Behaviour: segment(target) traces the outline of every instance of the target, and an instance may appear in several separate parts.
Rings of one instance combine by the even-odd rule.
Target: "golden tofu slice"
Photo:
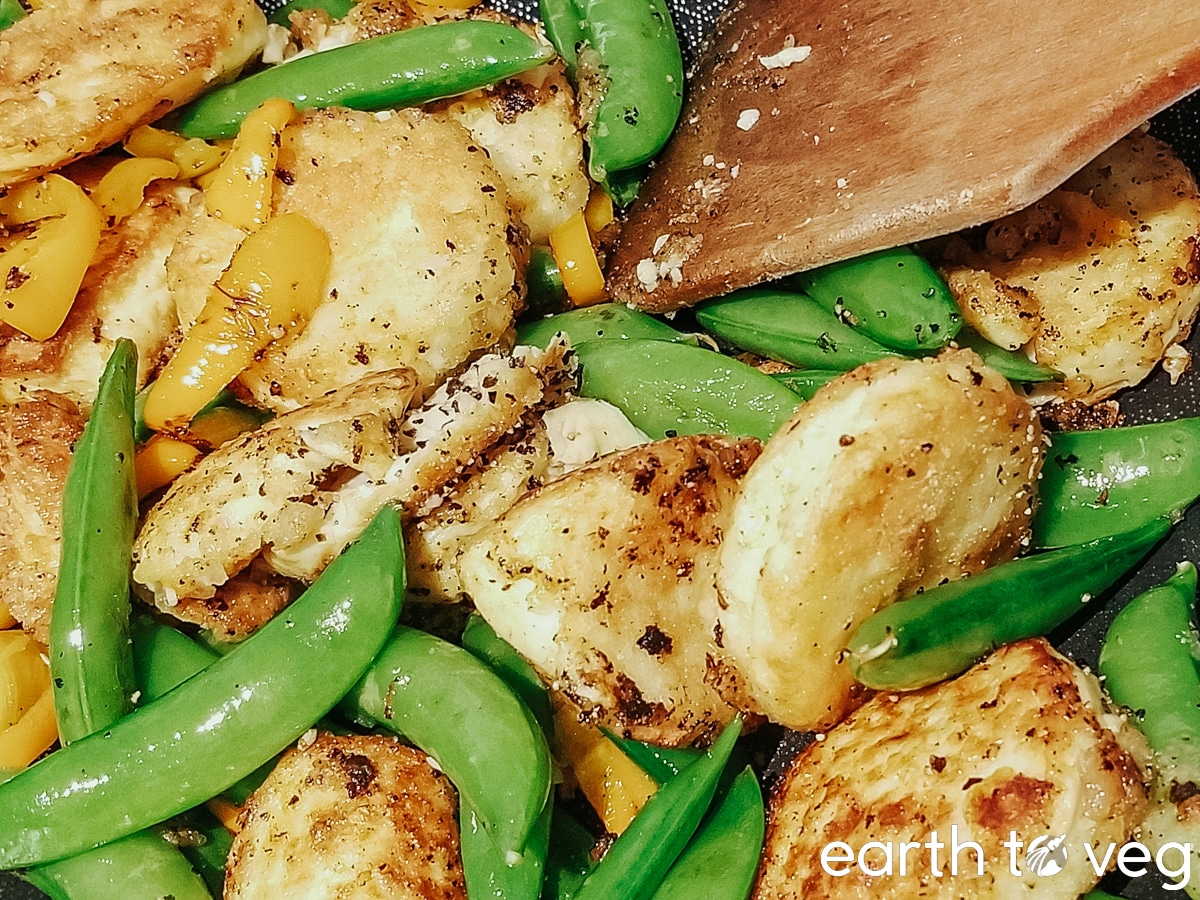
[[[338,736],[322,733],[285,754],[262,786],[249,799],[240,817],[227,868],[224,896],[229,900],[466,900],[456,817],[457,798],[454,789],[421,752],[385,736]]]
[[[957,679],[912,693],[877,695],[794,759],[771,799],[766,847],[754,897],[760,900],[823,898],[838,900],[1075,900],[1100,880],[1086,851],[1089,843],[1102,869],[1116,865],[1116,853],[1104,858],[1110,842],[1122,845],[1141,821],[1147,802],[1144,743],[1125,719],[1106,710],[1097,681],[1039,639],[1004,647]],[[1036,875],[1031,866],[1039,851],[1034,842],[1055,844],[1045,874]]]
[[[239,379],[259,404],[279,412],[294,409],[369,373],[402,366],[414,369],[423,398],[447,376],[484,351],[511,341],[513,318],[519,307],[524,276],[518,258],[522,244],[508,212],[505,188],[482,149],[460,125],[413,110],[370,114],[339,109],[309,112],[284,131],[276,175],[274,212],[299,212],[326,232],[333,256],[324,299],[306,326],[275,341]],[[181,321],[189,325],[198,316],[210,288],[229,261],[241,236],[237,229],[197,211],[168,262],[168,274]]]
[[[61,550],[61,512],[62,494],[74,444],[83,431],[84,419],[70,398],[46,393],[32,396],[17,404],[0,407],[0,598],[24,629],[42,643],[48,643],[50,610],[55,591]]]
[[[132,0],[46,0],[39,9],[0,33],[0,188],[18,183],[116,143],[137,126],[156,119],[203,92],[215,80],[231,77],[264,46],[266,19],[253,0],[160,0],[151,4]]]
[[[805,730],[837,723],[853,703],[854,681],[841,655],[848,638],[868,615],[898,599],[1013,557],[1026,540],[1043,453],[1041,430],[1033,409],[971,351],[950,351],[931,359],[878,362],[860,367],[828,384],[775,434],[744,480],[721,550],[718,584],[723,603],[718,617],[726,653],[743,676],[760,712],[790,728]]]
[[[1041,201],[992,224],[974,244],[959,236],[939,243],[944,273],[968,322],[998,344],[1023,349],[1032,359],[1063,372],[1065,381],[1040,385],[1035,398],[1096,402],[1143,380],[1161,360],[1175,378],[1187,367],[1190,358],[1180,343],[1188,336],[1200,302],[1200,191],[1194,178],[1167,145],[1146,134],[1135,133],[1114,146]]]
[[[721,537],[729,526],[738,482],[759,452],[758,441],[698,435],[664,440],[603,457],[528,494],[494,524],[481,531],[458,561],[462,586],[492,627],[584,712],[588,720],[637,739],[672,745],[685,744],[717,730],[735,714],[737,680],[718,663],[716,568]],[[729,703],[715,689],[718,683],[725,689]]]

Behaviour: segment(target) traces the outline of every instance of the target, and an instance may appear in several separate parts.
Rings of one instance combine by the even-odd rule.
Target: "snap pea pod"
[[[657,319],[621,304],[606,303],[529,321],[517,327],[517,343],[545,347],[559,331],[566,334],[574,345],[596,340],[633,339],[665,341],[687,341],[689,337]]]
[[[1147,425],[1053,434],[1039,485],[1039,506],[1033,521],[1033,542],[1036,547],[1055,547],[1078,543],[1131,529],[1160,516],[1186,508],[1200,496],[1200,416]]]
[[[1192,563],[1183,563],[1168,581],[1138,596],[1123,608],[1107,631],[1100,655],[1099,670],[1114,701],[1135,711],[1137,724],[1158,756],[1172,768],[1181,763],[1187,771],[1184,781],[1200,777],[1200,672],[1197,667],[1200,647],[1194,615],[1196,601],[1197,571]]]
[[[725,795],[715,798],[712,809],[683,853],[671,868],[653,896],[654,900],[689,900],[701,896],[719,897],[723,900],[743,900],[750,895],[762,850],[765,830],[765,810],[761,791],[753,770],[747,766],[736,776]]]
[[[180,850],[203,880],[214,897],[222,897],[228,858],[232,845],[232,833],[204,806],[199,806],[189,811],[173,822],[174,826],[187,829],[198,842],[180,843]]]
[[[900,356],[896,351],[882,345],[865,334],[845,324],[832,312],[803,294],[772,288],[751,288],[706,302],[697,307],[696,316],[701,326],[717,337],[739,348],[802,368],[848,370],[867,362]]]
[[[576,70],[582,102],[593,111],[584,133],[589,146],[589,169],[594,181],[602,182],[609,173],[633,168],[653,158],[666,143],[674,129],[682,107],[683,85],[682,54],[671,16],[664,0],[574,0],[586,48],[580,48]]]
[[[157,699],[208,667],[220,658],[219,654],[168,625],[162,624],[145,615],[136,615],[131,622],[131,631],[135,680],[141,694],[140,701],[144,705]]]
[[[669,436],[714,433],[742,436],[749,435],[766,441],[792,414],[801,399],[769,376],[741,362],[695,346],[655,340],[632,339],[619,341],[589,341],[574,347],[582,365],[581,395],[604,400],[620,408],[636,426],[655,440]]]
[[[182,109],[174,120],[174,128],[185,137],[210,139],[234,136],[246,115],[271,98],[284,98],[302,110],[338,106],[367,110],[411,106],[485,87],[538,66],[552,58],[553,50],[521,31],[506,24],[476,20],[458,20],[389,33],[264,70],[213,90]]]
[[[190,862],[174,845],[151,831],[144,831],[71,858],[26,871],[21,877],[52,897],[67,900],[161,900],[166,897],[176,900],[212,900],[209,890]]]
[[[543,891],[543,900],[572,900],[595,865],[591,855],[595,840],[591,833],[562,808],[555,807],[553,816],[549,854],[547,860]]]
[[[947,345],[956,337],[962,324],[962,316],[947,286],[928,262],[905,246],[873,253],[806,272],[794,277],[796,286],[823,307],[884,346],[906,352],[935,350]]]
[[[1169,531],[1174,520],[1164,516],[1129,532],[1008,562],[970,577],[935,587],[918,596],[892,604],[873,614],[859,627],[848,643],[849,663],[855,678],[870,688],[907,690],[919,688],[958,674],[1000,645],[1045,634],[1081,610],[1089,599],[1112,585],[1142,559]]]
[[[538,900],[542,893],[553,811],[552,799],[548,798],[523,848],[519,853],[504,850],[484,825],[480,814],[467,801],[460,806],[460,848],[468,897],[474,900],[489,898],[496,900]]]
[[[819,389],[843,373],[838,371],[834,371],[814,369],[806,369],[776,374],[770,376],[805,400],[811,400]]]
[[[49,648],[56,717],[63,742],[68,744],[116,721],[132,708],[133,675],[129,639],[131,557],[138,510],[134,473],[133,408],[137,362],[136,346],[129,339],[118,340],[105,368],[90,418],[76,446],[63,491],[62,544],[58,579],[52,609]]]
[[[361,723],[392,729],[433,757],[459,791],[463,804],[475,810],[484,827],[504,852],[522,852],[543,810],[550,792],[550,755],[546,739],[530,711],[496,674],[465,650],[419,630],[399,626],[362,678],[347,694],[340,708]],[[487,722],[487,729],[463,727],[470,722]]]
[[[971,329],[963,327],[954,340],[959,346],[973,350],[978,354],[984,363],[1011,381],[1021,383],[1037,383],[1062,380],[1064,375],[1056,370],[1033,362],[1024,354],[1018,351],[1011,351],[993,344]]]
[[[0,787],[0,869],[34,865],[75,854],[153,825],[213,797],[292,743],[347,692],[376,655],[397,618],[405,585],[399,516],[388,507],[377,515],[358,541],[345,551],[300,598],[230,653],[172,691],[107,728],[53,754]]]
[[[316,9],[323,10],[333,19],[340,19],[348,14],[355,4],[352,0],[290,0],[268,16],[268,22],[284,27],[290,27],[290,14],[295,11],[312,10]]]
[[[509,644],[500,638],[486,620],[476,612],[468,617],[462,636],[462,647],[491,668],[528,707],[548,738],[553,732],[553,713],[547,690],[536,670]]]
[[[547,37],[564,61],[569,73],[573,73],[577,64],[577,47],[584,39],[584,32],[580,21],[581,16],[574,0],[538,0],[539,17],[544,27]]]
[[[690,764],[703,755],[702,751],[684,748],[669,748],[607,734],[627,756],[640,767],[657,783],[661,785],[674,778]]]
[[[270,419],[270,414],[241,404],[230,390],[224,388],[192,418],[192,426],[200,424],[206,415],[223,408],[231,408],[248,411],[259,417],[265,422]],[[146,425],[144,418],[144,406],[154,383],[152,381],[136,394],[134,402],[134,435],[137,443],[143,443],[156,433]]]
[[[527,296],[526,300],[529,310],[535,314],[546,315],[557,313],[570,308],[571,303],[564,284],[559,266],[550,247],[538,243],[530,248],[530,259],[526,269]]]
[[[601,862],[593,869],[576,894],[576,900],[648,900],[660,886],[672,866],[688,844],[712,802],[721,776],[741,729],[741,718],[735,718],[706,753],[659,789],[646,803],[628,827],[613,844]]]
[[[1082,900],[1120,900],[1122,899],[1101,889],[1097,888],[1090,891],[1083,896]]]
[[[0,0],[0,32],[24,18],[28,14],[19,0]]]

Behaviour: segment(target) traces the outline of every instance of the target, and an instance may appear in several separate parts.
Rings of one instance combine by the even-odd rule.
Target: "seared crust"
[[[719,652],[713,629],[717,606],[715,582],[717,554],[739,480],[759,453],[758,441],[701,436],[669,439],[616,453],[570,473],[524,497],[494,524],[483,530],[459,561],[463,587],[492,626],[595,722],[637,739],[672,745],[688,743],[731,719],[736,710],[719,696],[710,681],[726,674],[715,661]],[[728,700],[738,700],[735,685],[729,685]]]
[[[1032,408],[971,351],[953,351],[933,359],[879,362],[861,367],[827,385],[773,437],[743,483],[721,551],[718,584],[723,602],[719,617],[725,647],[763,714],[798,731],[836,723],[850,707],[854,682],[841,657],[847,638],[868,615],[893,601],[949,579],[956,579],[1015,556],[1027,534],[1042,457],[1041,431]]]
[[[0,188],[20,182],[117,142],[136,126],[154,120],[201,93],[215,78],[232,76],[262,47],[266,31],[266,19],[252,0],[161,0],[149,4],[132,0],[49,0],[39,9],[0,34]]]
[[[44,394],[4,408],[0,417],[0,597],[25,630],[41,642],[47,644],[51,604],[55,592],[61,548],[61,511],[62,495],[74,443],[83,431],[84,419],[69,398]]]
[[[1104,711],[1095,680],[1039,639],[1005,647],[956,680],[907,694],[878,694],[794,760],[771,799],[767,843],[755,897],[759,900],[818,897],[899,900],[903,898],[1002,900],[1028,898],[1073,900],[1099,881],[1085,853],[1084,841],[1099,849],[1127,840],[1145,812],[1146,798],[1140,738],[1123,718]],[[823,846],[841,840],[857,851],[868,842],[928,842],[934,830],[947,845],[956,824],[959,842],[976,841],[984,851],[984,876],[979,878],[973,851],[960,852],[957,877],[945,868],[950,850],[940,853],[941,878],[931,876],[928,848],[910,854],[908,874],[870,878],[856,866],[833,865],[850,873],[833,877],[820,865]],[[1038,837],[1066,835],[1067,861],[1062,871],[1049,878],[1034,875],[1017,852],[1022,877],[1010,874],[1010,830],[1026,844]],[[871,868],[883,865],[882,849],[865,856]]]
[[[319,735],[311,744],[287,752],[241,813],[226,872],[225,897],[234,900],[284,897],[297,900],[466,900],[460,857],[455,792],[447,780],[433,769],[424,754],[389,737]]]

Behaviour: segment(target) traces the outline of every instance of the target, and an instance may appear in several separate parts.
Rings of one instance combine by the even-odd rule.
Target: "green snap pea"
[[[802,294],[771,288],[750,288],[701,304],[695,312],[700,325],[715,336],[739,348],[802,368],[848,370],[865,363],[901,355],[840,321],[835,314]]]
[[[59,751],[0,786],[0,869],[34,865],[69,856],[159,823],[216,795],[288,746],[345,695],[378,652],[397,618],[404,590],[404,563],[398,514],[389,507],[378,514],[359,540],[338,557],[303,595],[233,651],[165,695],[110,726]]]
[[[769,376],[737,360],[698,347],[663,341],[633,339],[618,341],[593,341],[581,343],[574,348],[582,364],[581,396],[605,400],[620,408],[636,426],[655,440],[674,435],[713,433],[756,437],[765,442],[792,414],[801,399]]]
[[[1083,896],[1082,900],[1120,900],[1122,899],[1101,889],[1095,888]]]
[[[392,729],[431,755],[458,789],[464,805],[475,811],[484,827],[504,852],[521,853],[545,806],[550,790],[550,755],[546,739],[529,709],[490,668],[465,650],[419,630],[399,626],[369,669],[343,700],[342,709],[362,723]]]
[[[1053,434],[1039,485],[1040,503],[1033,522],[1033,542],[1037,547],[1055,547],[1082,542],[1134,528],[1157,517],[1186,508],[1200,496],[1200,416],[1147,425]]]
[[[544,27],[546,36],[564,61],[569,73],[573,73],[577,64],[578,45],[585,39],[579,10],[574,0],[538,0],[539,17]]]
[[[595,840],[591,833],[562,808],[556,807],[553,815],[549,853],[546,866],[542,900],[572,900],[595,865],[591,855]]]
[[[548,798],[522,850],[518,852],[504,850],[484,825],[480,814],[467,802],[460,807],[460,848],[468,896],[473,900],[488,898],[495,900],[537,900],[542,894],[553,811],[553,801]]]
[[[137,615],[132,620],[131,631],[135,680],[141,694],[140,701],[143,705],[157,699],[211,665],[220,655],[170,626],[158,622],[146,615]]]
[[[339,19],[345,17],[353,8],[356,3],[351,0],[291,0],[267,17],[269,22],[283,27],[290,27],[290,14],[295,11],[314,10],[322,10],[328,14],[331,19]]]
[[[811,400],[819,389],[843,373],[838,371],[834,371],[814,369],[806,369],[776,374],[771,376],[792,391],[805,400]]]
[[[212,900],[209,890],[188,859],[173,845],[153,831],[143,831],[85,853],[25,872],[22,877],[51,897],[66,900],[160,900],[165,897],[181,900]]]
[[[460,20],[424,26],[386,34],[273,67],[220,87],[183,108],[174,119],[174,128],[185,137],[210,139],[234,136],[245,116],[270,98],[285,98],[301,109],[337,106],[366,110],[411,106],[485,87],[538,66],[552,58],[553,50],[521,31],[506,24],[476,20]]]
[[[525,704],[532,713],[545,734],[549,737],[553,732],[553,713],[547,690],[536,670],[509,644],[500,638],[486,620],[477,613],[472,613],[467,620],[462,636],[462,647],[493,670]]]
[[[601,183],[603,188],[618,208],[626,208],[636,200],[642,184],[649,174],[649,164],[644,164],[631,169],[613,172],[609,172]]]
[[[192,418],[192,427],[202,425],[206,416],[218,410],[231,408],[249,412],[260,419],[260,424],[267,421],[272,417],[269,413],[240,403],[228,388],[224,388]],[[134,401],[134,437],[138,445],[147,441],[156,433],[145,424],[144,411],[145,404],[154,383],[152,381],[136,394]]]
[[[971,329],[963,327],[954,340],[959,346],[975,351],[985,364],[1011,381],[1019,383],[1037,383],[1062,380],[1064,375],[1056,370],[1033,362],[1023,352],[1011,351],[993,344]]]
[[[748,765],[736,776],[725,795],[715,798],[712,809],[685,850],[668,872],[665,879],[653,895],[654,900],[690,900],[702,896],[718,897],[722,900],[745,900],[750,894],[759,863],[765,832],[765,812],[762,794],[754,771]]]
[[[550,247],[538,243],[530,248],[530,260],[526,270],[527,295],[526,300],[529,310],[538,315],[547,315],[561,312],[570,307],[570,299],[566,292],[558,264]]]
[[[907,352],[937,350],[954,340],[962,324],[962,316],[947,286],[928,262],[906,246],[874,253],[826,266],[795,276],[795,284],[823,307],[884,346]]]
[[[934,588],[921,595],[885,607],[865,620],[848,643],[849,663],[855,678],[871,689],[917,689],[958,674],[1001,645],[1045,634],[1081,610],[1085,602],[1108,588],[1133,567],[1166,535],[1174,521],[1160,517],[1130,532],[1019,559]]]
[[[211,894],[216,897],[222,896],[228,858],[232,845],[232,834],[204,805],[191,810],[172,823],[175,827],[185,829],[193,840],[179,845],[180,850],[203,880]]]
[[[665,341],[687,341],[689,337],[649,315],[620,304],[606,303],[532,320],[517,327],[517,341],[521,344],[546,347],[558,332],[566,334],[574,345],[597,340],[622,340],[635,339]]]
[[[1099,670],[1114,701],[1135,711],[1137,724],[1158,756],[1174,766],[1181,764],[1187,769],[1186,781],[1200,776],[1200,672],[1197,668],[1200,643],[1194,617],[1198,571],[1192,563],[1183,563],[1168,581],[1138,596],[1122,609],[1106,633],[1099,660]]]
[[[664,0],[575,0],[585,44],[579,51],[576,71],[583,108],[591,110],[584,133],[589,146],[589,170],[594,180],[602,183],[608,173],[631,169],[655,157],[673,132],[682,107],[683,85],[682,55],[671,15]]]
[[[630,739],[618,737],[610,733],[608,737],[615,742],[622,751],[659,785],[664,784],[674,778],[686,767],[703,755],[702,751],[685,748],[668,748]]]
[[[576,894],[576,900],[647,900],[653,896],[691,839],[713,800],[720,778],[741,730],[741,718],[735,718],[705,755],[688,766],[679,775],[662,786],[646,803],[625,831],[613,844],[601,862],[593,869]]]
[[[50,666],[59,731],[66,744],[110,725],[130,710],[134,682],[129,637],[131,557],[138,510],[134,473],[133,404],[138,354],[132,340],[118,341],[105,367],[92,413],[76,446],[63,491],[62,546],[58,580],[52,608],[50,635]]]
[[[24,7],[19,0],[0,0],[0,31],[6,29],[17,22],[26,17],[27,13]]]

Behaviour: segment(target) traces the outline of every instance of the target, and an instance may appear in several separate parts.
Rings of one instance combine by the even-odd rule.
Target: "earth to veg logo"
[[[1052,838],[1048,836],[1039,837],[1030,842],[1025,855],[1027,869],[1039,876],[1051,876],[1059,873],[1065,867],[1068,857],[1068,851],[1065,843],[1066,834]]]

